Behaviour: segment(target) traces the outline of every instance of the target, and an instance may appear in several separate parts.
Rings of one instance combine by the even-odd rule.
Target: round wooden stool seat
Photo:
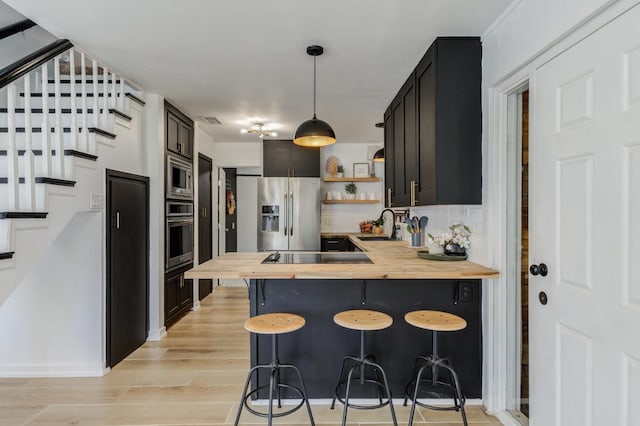
[[[305,324],[305,319],[299,315],[287,313],[271,313],[256,316],[248,319],[244,322],[244,328],[251,332],[259,334],[281,334],[295,331],[302,328]]]
[[[428,310],[420,310],[407,313],[404,318],[406,322],[416,327],[433,331],[457,331],[466,328],[467,322],[462,318],[453,314],[445,312]]]
[[[348,310],[335,314],[333,318],[335,323],[346,328],[356,330],[381,330],[389,327],[392,325],[393,321],[392,317],[384,313],[370,310]]]

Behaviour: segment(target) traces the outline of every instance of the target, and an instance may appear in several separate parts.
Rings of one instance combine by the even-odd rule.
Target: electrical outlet
[[[468,282],[459,282],[458,285],[458,289],[459,301],[462,302],[469,302],[473,301],[473,292],[472,283]]]
[[[89,208],[95,210],[100,210],[104,208],[104,195],[100,193],[90,193],[90,204]]]
[[[331,226],[332,222],[331,218],[329,217],[322,217],[321,221],[322,225],[329,226]]]
[[[470,215],[470,211],[468,207],[464,206],[462,206],[459,211],[459,215],[463,217],[469,217]]]

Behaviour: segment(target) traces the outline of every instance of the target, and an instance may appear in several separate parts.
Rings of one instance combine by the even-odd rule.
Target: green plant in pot
[[[354,200],[356,196],[357,187],[355,183],[352,182],[345,185],[346,199],[350,200]]]

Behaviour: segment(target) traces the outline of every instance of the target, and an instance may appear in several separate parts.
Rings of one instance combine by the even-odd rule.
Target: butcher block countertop
[[[191,279],[473,279],[496,278],[500,275],[496,270],[468,261],[432,261],[419,258],[416,253],[416,248],[412,248],[404,241],[368,241],[358,238],[358,234],[339,234],[343,236],[347,235],[371,260],[373,264],[260,264],[270,254],[266,252],[238,253],[228,253],[208,261],[186,272],[184,278]]]

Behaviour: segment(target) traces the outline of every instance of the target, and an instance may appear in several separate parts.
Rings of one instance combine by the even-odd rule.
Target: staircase
[[[19,70],[23,73],[4,76],[0,81],[0,193],[0,307],[6,301],[76,215],[80,212],[105,210],[104,177],[106,168],[117,168],[118,160],[131,151],[139,151],[142,144],[140,126],[144,102],[139,88],[83,52],[70,46],[68,41],[62,40],[40,50],[51,52],[37,59],[31,58]]]

